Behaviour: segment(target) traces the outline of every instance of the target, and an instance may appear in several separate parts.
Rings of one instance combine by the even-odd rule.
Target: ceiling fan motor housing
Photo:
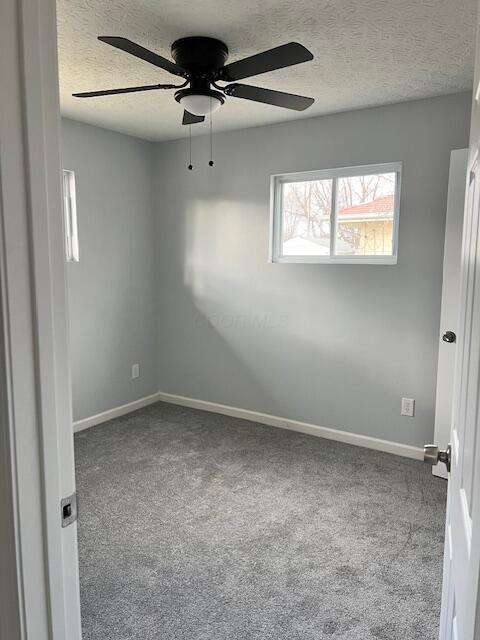
[[[190,73],[192,78],[209,77],[210,81],[216,80],[216,72],[225,65],[229,53],[226,45],[222,42],[214,38],[198,36],[193,37],[187,37],[176,40],[172,45],[171,50],[172,56],[176,63],[185,69]]]
[[[223,104],[225,100],[223,93],[210,87],[217,77],[217,71],[224,66],[228,56],[228,48],[224,43],[214,38],[198,36],[182,38],[174,42],[171,49],[172,55],[176,63],[187,71],[190,87],[175,92],[175,100],[197,115],[202,115],[217,108]],[[209,103],[202,100],[201,95],[214,100]],[[194,106],[196,100],[200,107],[197,111]]]

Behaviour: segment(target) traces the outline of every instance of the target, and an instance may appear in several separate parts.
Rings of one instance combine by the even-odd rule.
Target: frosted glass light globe
[[[218,98],[212,96],[200,94],[190,94],[184,96],[180,99],[180,103],[185,110],[194,115],[200,116],[204,116],[214,112],[219,109],[222,103]]]

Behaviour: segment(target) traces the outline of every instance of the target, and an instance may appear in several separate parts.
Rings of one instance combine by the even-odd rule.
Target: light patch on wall
[[[252,268],[260,255],[267,265],[268,255],[268,240],[260,223],[263,217],[269,214],[263,207],[250,205],[247,210],[244,203],[235,203],[230,200],[218,200],[212,197],[207,199],[197,199],[189,205],[186,212],[184,245],[185,249],[184,260],[184,281],[195,297],[203,298],[210,295],[217,296],[217,291],[213,286],[219,274],[234,285],[236,281],[243,281],[245,274],[238,271],[237,265],[244,262],[246,253],[251,256]],[[257,228],[257,233],[252,231],[252,224]]]
[[[266,337],[272,334],[281,335],[288,331],[289,319],[288,311],[272,308],[271,303],[258,286],[259,282],[256,276],[259,268],[271,269],[268,259],[268,229],[265,223],[268,219],[268,207],[251,205],[247,208],[243,202],[212,197],[195,199],[186,206],[183,224],[184,254],[183,258],[184,282],[192,306],[188,324],[195,337],[195,344],[207,347],[210,372],[217,370],[225,387],[223,393],[228,394],[229,376],[225,376],[225,370],[230,366],[243,381],[250,394],[268,398],[275,394],[271,380],[263,374],[260,380],[255,371],[256,363],[261,359],[266,367],[269,359],[265,349],[270,340]]]

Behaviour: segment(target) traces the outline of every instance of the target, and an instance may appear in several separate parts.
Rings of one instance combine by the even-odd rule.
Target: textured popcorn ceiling
[[[60,85],[62,114],[69,117],[151,140],[174,139],[187,134],[188,127],[181,127],[182,108],[174,101],[173,92],[162,91],[86,99],[72,98],[71,92],[178,81],[176,77],[98,41],[96,35],[116,35],[126,37],[170,58],[170,45],[177,38],[189,35],[208,35],[222,40],[229,46],[232,61],[292,40],[302,43],[314,53],[315,61],[255,77],[243,82],[315,97],[315,105],[301,114],[276,107],[230,98],[214,116],[215,130],[236,129],[364,107],[438,95],[471,89],[473,77],[473,49],[476,0],[114,0],[58,0]],[[204,133],[207,125],[194,125],[194,133]]]

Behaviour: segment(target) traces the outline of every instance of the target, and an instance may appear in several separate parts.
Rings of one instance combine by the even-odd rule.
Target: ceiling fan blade
[[[183,68],[171,61],[133,42],[126,38],[111,36],[98,36],[99,40],[148,62],[171,73],[182,77],[186,77],[186,72]]]
[[[75,97],[85,98],[128,93],[162,89],[172,89],[176,87],[176,85],[166,84],[157,84],[155,85],[149,85],[134,87],[104,90],[76,93],[71,95]]]
[[[182,125],[189,125],[204,122],[205,118],[205,116],[200,116],[192,114],[188,111],[184,110]]]
[[[261,74],[270,71],[309,61],[313,59],[313,54],[300,43],[291,42],[229,64],[220,69],[219,74],[219,79],[229,82],[239,80]]]
[[[308,108],[314,103],[314,99],[307,97],[253,86],[235,83],[224,88],[226,95],[286,108],[298,111],[302,111]]]

